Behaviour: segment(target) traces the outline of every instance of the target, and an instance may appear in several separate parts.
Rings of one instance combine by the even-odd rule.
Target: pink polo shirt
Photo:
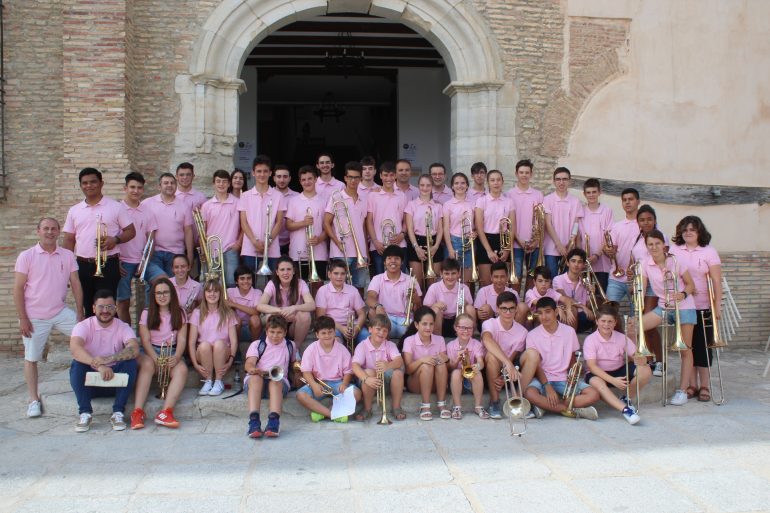
[[[256,307],[259,303],[263,292],[258,289],[250,288],[248,293],[244,297],[241,293],[240,289],[237,287],[227,288],[228,299],[237,304],[249,307]],[[239,310],[235,309],[234,310],[241,323],[248,322],[249,315]]]
[[[599,331],[595,331],[588,336],[584,341],[583,346],[583,355],[586,360],[595,360],[600,369],[607,371],[614,371],[624,366],[627,356],[632,356],[636,351],[636,347],[633,341],[620,332],[613,331],[608,341],[601,335]]]
[[[117,318],[113,319],[109,326],[103,328],[99,323],[96,316],[92,316],[76,324],[72,332],[72,337],[78,337],[84,340],[84,349],[93,357],[104,357],[113,355],[123,350],[131,340],[138,340],[132,328],[127,324]],[[106,365],[112,367],[118,362],[114,362]]]
[[[526,339],[526,349],[534,348],[541,355],[541,366],[546,375],[547,381],[565,381],[572,356],[580,347],[575,330],[566,324],[558,323],[555,334],[551,334],[541,325],[529,332]]]
[[[191,211],[194,208],[200,208],[207,200],[206,195],[193,187],[188,191],[182,191],[178,187],[174,195],[178,198],[180,198],[188,204]]]
[[[362,181],[358,186],[358,191],[359,195],[368,196],[371,192],[376,192],[382,188],[374,182],[371,186],[365,186]]]
[[[558,303],[561,299],[561,295],[552,288],[549,288],[544,295],[541,295],[534,286],[533,288],[528,290],[525,295],[525,302],[532,311],[535,307],[537,301],[543,297],[550,297]]]
[[[486,332],[490,333],[505,355],[510,359],[514,352],[520,352],[524,351],[528,331],[521,325],[513,321],[512,326],[506,330],[503,326],[499,318],[492,318],[483,322],[481,330],[482,336]]]
[[[476,201],[475,209],[482,211],[484,232],[491,234],[497,234],[500,232],[499,227],[499,222],[501,218],[509,216],[514,207],[511,199],[503,194],[495,198],[489,193]]]
[[[588,296],[587,291],[580,280],[571,281],[568,273],[564,273],[555,277],[552,284],[553,289],[557,291],[561,290],[565,296],[569,297],[575,301],[584,305],[588,305]]]
[[[320,341],[316,340],[307,347],[302,356],[301,365],[302,372],[311,372],[316,379],[332,381],[342,380],[346,374],[352,374],[351,360],[351,356],[348,350],[335,339],[331,350],[327,352],[321,345]]]
[[[543,203],[546,214],[551,216],[551,222],[556,233],[563,246],[566,247],[572,234],[573,225],[583,216],[583,206],[577,198],[568,193],[564,198],[560,198],[555,191],[544,198]],[[555,243],[546,232],[544,243],[544,251],[545,255],[554,256],[559,256]]]
[[[74,253],[67,249],[58,246],[50,253],[44,250],[39,243],[34,246],[20,253],[15,263],[15,272],[26,275],[26,281],[24,291],[25,310],[28,318],[39,320],[51,319],[64,309],[69,281],[71,273],[77,271],[78,267]]]
[[[287,206],[286,217],[294,222],[304,221],[308,208],[314,220],[312,225],[313,235],[318,236],[322,234],[324,230],[323,223],[326,204],[325,198],[319,194],[309,197],[302,193],[292,197]],[[308,256],[306,228],[289,232],[289,256],[296,261],[308,261]],[[313,247],[315,261],[328,261],[328,240]]]
[[[237,316],[231,316],[219,325],[220,318],[219,313],[210,311],[203,321],[200,320],[201,313],[200,308],[196,308],[190,316],[189,324],[197,327],[198,331],[198,344],[203,343],[214,344],[215,341],[220,340],[224,341],[229,346],[229,327],[235,325],[237,326],[239,322]]]
[[[158,194],[144,200],[141,205],[149,208],[155,216],[158,225],[155,237],[155,249],[176,254],[185,254],[185,235],[184,228],[193,224],[192,213],[188,203],[181,199],[175,198],[170,204],[163,201],[162,195]]]
[[[286,227],[285,216],[284,221],[280,232],[278,237],[280,245],[284,245],[289,244],[290,237],[290,233]],[[299,195],[299,193],[293,190],[289,189],[284,193],[282,193],[285,203],[286,207],[288,211],[288,206],[293,198]]]
[[[469,217],[471,223],[469,229],[474,230],[474,217],[473,202],[468,200],[466,196],[466,200],[460,200],[456,198],[452,198],[443,204],[443,214],[444,224],[449,226],[450,235],[457,237],[462,237],[462,222],[463,216]]]
[[[395,189],[403,193],[406,197],[407,203],[414,200],[419,198],[419,188],[414,185],[410,184],[408,189],[401,189],[397,183],[393,185]]]
[[[484,361],[486,350],[483,344],[478,340],[471,338],[463,349],[467,349],[469,354],[468,358],[471,365]],[[447,354],[450,360],[454,360],[459,359],[459,352],[461,348],[460,342],[457,338],[446,344],[446,348]],[[458,369],[460,365],[458,360]]]
[[[665,290],[663,270],[657,265],[651,257],[647,257],[642,261],[643,273],[651,287],[654,293],[659,298],[658,307],[665,308]],[[685,285],[681,275],[688,269],[683,263],[679,263],[677,279],[678,283],[678,290],[683,293]],[[695,308],[694,300],[692,295],[688,295],[684,300],[678,303],[680,310],[691,309]],[[674,270],[674,265],[671,259],[667,259],[666,264],[667,268],[672,271]]]
[[[173,275],[170,280],[174,285],[180,305],[183,309],[188,301],[192,301],[191,297],[196,298],[193,300],[202,300],[203,294],[202,285],[198,282],[188,277],[188,278],[184,285],[178,285],[176,279]]]
[[[157,222],[155,217],[151,210],[145,206],[140,205],[135,208],[128,205],[125,201],[121,200],[120,205],[127,213],[136,231],[136,236],[126,243],[119,244],[120,257],[120,261],[132,264],[136,264],[140,263],[142,255],[147,239],[147,234],[157,229]]]
[[[466,193],[466,197],[471,204],[475,205],[476,201],[487,194],[486,189],[482,191],[477,191],[471,186]]]
[[[178,330],[173,330],[171,324],[171,312],[161,312],[160,317],[160,325],[158,329],[150,330],[150,341],[152,345],[159,346],[171,344],[172,345],[176,344],[177,338]],[[139,322],[140,325],[148,326],[148,308],[142,311]]]
[[[75,256],[83,258],[95,258],[96,254],[95,240],[97,217],[106,229],[106,236],[113,237],[119,235],[124,229],[131,225],[131,219],[118,202],[104,195],[96,205],[90,205],[84,200],[71,207],[68,212],[62,231],[66,233],[75,234]],[[108,256],[119,254],[120,245],[107,252]]]
[[[512,200],[516,215],[516,232],[517,238],[524,241],[528,241],[532,240],[532,230],[533,212],[534,206],[543,203],[544,199],[543,193],[533,187],[523,190],[516,185],[505,194]],[[518,243],[514,241],[514,247],[521,248]]]
[[[404,317],[407,300],[408,291],[411,281],[408,274],[401,273],[397,280],[392,280],[388,277],[387,272],[373,277],[367,290],[376,292],[378,295],[378,302],[382,304],[387,314],[399,317]],[[418,281],[414,279],[414,293],[415,297],[422,297],[421,289]]]
[[[598,210],[592,212],[588,206],[584,206],[583,211],[583,217],[579,222],[579,234],[581,245],[584,249],[584,235],[588,233],[589,239],[590,249],[586,250],[589,255],[594,254],[601,254],[596,263],[592,265],[594,272],[609,272],[611,264],[608,257],[601,251],[604,245],[604,232],[612,229],[613,223],[613,214],[611,209],[603,204],[599,204]]]
[[[627,271],[630,261],[632,248],[636,242],[640,232],[636,219],[623,219],[614,223],[611,229],[611,235],[613,244],[617,249],[616,261],[623,270]],[[610,279],[623,283],[627,282],[627,278],[625,274],[617,278],[611,274]],[[615,272],[615,267],[611,265],[611,272]]]
[[[687,248],[684,244],[680,246],[674,245],[670,246],[670,252],[674,254],[678,260],[680,268],[688,270],[695,286],[695,291],[692,296],[694,300],[695,308],[699,310],[711,309],[706,276],[709,271],[709,266],[721,266],[721,260],[716,250],[710,245],[704,247],[700,246],[693,248]]]
[[[438,192],[434,189],[432,192],[432,198],[436,203],[443,204],[453,198],[454,194],[451,188],[445,184],[440,192]]]
[[[367,250],[364,226],[367,213],[367,206],[361,195],[355,200],[343,190],[338,194],[334,194],[328,199],[325,212],[334,215],[335,212],[333,206],[335,197],[339,199],[341,197],[344,202],[347,206],[349,218],[353,228],[359,249],[364,256],[366,256]],[[330,242],[330,258],[339,258],[344,256],[348,258],[356,258],[356,253],[355,246],[353,237],[349,235],[343,239],[339,235],[338,224],[336,218],[332,223],[334,231],[337,237],[344,241],[346,255],[343,255],[341,250],[332,242]],[[347,232],[349,228],[344,218],[344,210],[340,205],[339,212],[342,217],[343,226],[343,230]]]
[[[423,343],[418,333],[408,337],[404,340],[402,354],[411,353],[414,361],[427,356],[436,356],[446,352],[447,348],[446,347],[445,338],[431,333],[431,340],[427,345]]]
[[[432,200],[427,202],[418,198],[408,203],[405,210],[405,214],[409,214],[412,218],[414,231],[415,235],[423,236],[427,236],[426,225],[427,212],[430,210],[432,217],[432,226],[433,230],[431,235],[436,237],[438,233],[438,223],[443,214],[443,207],[438,203]]]
[[[298,283],[297,303],[290,303],[289,292],[288,288],[280,287],[280,291],[282,298],[282,307],[304,304],[304,295],[310,293],[307,283],[303,280],[299,278]],[[267,296],[271,305],[274,306],[278,306],[277,304],[276,289],[273,281],[271,280],[264,286],[263,296]]]
[[[387,339],[376,348],[368,337],[356,346],[352,360],[353,363],[357,363],[364,369],[374,369],[377,361],[382,361],[391,362],[401,356],[395,343]]]
[[[316,295],[316,307],[325,309],[325,315],[329,316],[334,319],[336,323],[347,326],[349,315],[364,307],[364,303],[357,289],[353,285],[343,284],[342,290],[337,290],[331,282],[320,287]]]
[[[429,286],[423,301],[426,306],[431,306],[438,302],[444,302],[447,307],[443,313],[443,319],[449,319],[454,318],[460,290],[459,285],[457,281],[452,289],[448,288],[442,279]],[[473,299],[469,288],[466,284],[462,284],[465,296],[464,300],[466,304],[473,304]]]
[[[494,286],[491,284],[480,288],[473,303],[476,310],[486,304],[490,305],[494,313],[498,314],[498,308],[496,304],[497,298],[499,294],[495,291]],[[518,304],[519,298],[518,293],[509,287],[505,287],[504,291],[514,293]]]
[[[265,193],[260,193],[256,188],[252,188],[242,193],[237,206],[238,212],[245,212],[247,222],[256,240],[264,241],[267,227],[271,232],[275,224],[278,212],[286,211],[285,201],[282,194],[270,186]],[[256,249],[248,237],[244,237],[241,256],[249,256],[262,257],[262,254],[257,255]],[[276,258],[280,256],[280,246],[277,236],[268,247],[268,258]],[[268,206],[270,206],[270,216],[268,225],[266,228]]]
[[[319,176],[316,181],[316,192],[324,198],[324,202],[327,202],[331,196],[333,192],[338,191],[343,191],[347,185],[345,183],[337,179],[332,176],[330,181],[328,182],[325,181]]]
[[[394,229],[395,233],[400,233],[403,229],[403,223],[404,215],[407,205],[406,197],[401,191],[387,192],[382,188],[378,191],[369,193],[367,197],[367,212],[371,214],[375,233],[377,241],[383,242],[382,231],[383,222],[387,219],[391,220],[394,224]],[[406,243],[404,238],[399,245],[401,247],[406,247]],[[370,246],[370,250],[375,250],[373,242]]]
[[[240,215],[237,208],[239,199],[229,193],[227,197],[224,201],[220,201],[216,196],[205,202],[201,208],[201,215],[206,224],[206,230],[207,236],[217,235],[221,240],[224,251],[231,249],[233,245],[237,243],[241,231],[240,220]]]
[[[288,377],[288,372],[290,361],[288,349],[285,338],[276,344],[266,339],[265,348],[261,358],[259,356],[259,348],[260,340],[254,341],[250,344],[246,354],[246,358],[259,358],[256,367],[260,371],[269,372],[273,366],[278,366],[284,369],[284,375],[283,382],[289,386]],[[245,384],[252,376],[247,373],[244,380]],[[254,378],[260,379],[259,375]]]

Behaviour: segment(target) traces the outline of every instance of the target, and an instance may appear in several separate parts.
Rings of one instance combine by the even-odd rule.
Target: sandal
[[[392,411],[395,420],[402,421],[406,419],[406,414],[402,408],[400,407],[395,408],[395,406]]]
[[[419,416],[420,420],[427,421],[432,420],[433,416],[432,417],[431,407],[430,403],[421,403],[420,408]]]
[[[462,411],[460,406],[455,406],[452,408],[451,417],[452,419],[461,420],[463,416]]]
[[[489,419],[490,417],[489,413],[481,406],[476,406],[474,409],[475,413],[477,414],[480,419]]]
[[[698,392],[697,400],[700,402],[708,402],[711,400],[710,389],[707,387],[701,387]]]
[[[696,397],[697,393],[695,387],[689,386],[688,386],[685,391],[688,399],[692,399],[692,398]]]
[[[452,414],[450,410],[446,407],[446,402],[444,401],[440,401],[436,403],[438,408],[439,408],[440,412],[440,418],[445,420],[448,419],[452,418]]]
[[[370,409],[368,410],[363,410],[360,412],[356,413],[354,419],[359,422],[364,422],[369,420],[372,416],[372,410]]]

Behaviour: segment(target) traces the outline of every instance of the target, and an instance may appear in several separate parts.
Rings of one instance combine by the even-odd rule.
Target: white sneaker
[[[203,385],[199,391],[198,395],[203,396],[209,395],[212,389],[212,381],[210,380],[206,380]]]
[[[122,431],[126,429],[126,423],[124,419],[124,414],[121,412],[114,412],[110,419],[111,424],[114,431]]]
[[[92,415],[88,413],[81,413],[78,422],[76,425],[75,430],[77,432],[85,432],[89,431],[92,421]]]
[[[663,375],[663,371],[664,367],[662,362],[656,362],[655,365],[653,372],[653,375],[657,377],[662,377]]]
[[[40,417],[42,414],[42,406],[40,400],[35,400],[29,403],[27,412],[27,416],[31,418],[36,417]]]
[[[680,406],[685,404],[689,401],[687,395],[683,390],[676,390],[670,401],[670,404]]]
[[[622,414],[625,419],[629,424],[634,425],[640,421],[640,417],[632,407],[627,407],[623,409]]]
[[[533,404],[529,412],[526,416],[525,418],[528,419],[538,419],[543,418],[544,414],[543,410],[538,407],[534,405]]]
[[[577,417],[589,420],[598,420],[599,416],[597,410],[592,406],[581,408],[575,408],[575,412],[577,413]]]
[[[211,396],[217,396],[221,395],[224,391],[225,390],[224,383],[220,380],[216,380],[211,388],[211,389],[208,395]]]

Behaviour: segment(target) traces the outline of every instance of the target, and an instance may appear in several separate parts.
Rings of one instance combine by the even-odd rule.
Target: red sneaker
[[[135,408],[132,412],[130,418],[130,427],[132,430],[136,430],[144,428],[145,412],[140,408]]]
[[[180,424],[173,416],[173,410],[170,408],[159,411],[155,418],[154,422],[159,425],[171,428],[178,428]]]

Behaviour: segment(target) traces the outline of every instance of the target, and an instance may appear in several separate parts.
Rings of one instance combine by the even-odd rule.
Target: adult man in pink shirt
[[[441,163],[436,162],[431,164],[429,167],[429,171],[433,185],[432,197],[434,201],[440,204],[444,204],[448,200],[452,199],[454,195],[452,189],[446,185],[446,167]]]
[[[83,201],[70,208],[62,230],[64,237],[61,246],[75,253],[78,263],[78,273],[83,291],[83,316],[92,315],[93,294],[100,289],[108,289],[115,294],[120,280],[119,259],[119,244],[127,242],[134,238],[136,232],[130,218],[117,201],[102,194],[103,184],[102,174],[96,168],[83,168],[79,174],[80,187],[85,197]],[[103,232],[101,248],[107,258],[101,269],[102,276],[94,276],[97,270],[96,255],[96,245],[97,223],[101,224]]]
[[[391,322],[391,329],[388,338],[400,338],[405,333],[407,328],[404,324],[408,299],[409,287],[414,286],[412,297],[412,308],[409,313],[411,319],[412,312],[421,306],[421,299],[422,294],[418,281],[412,279],[401,270],[403,258],[403,252],[398,246],[389,245],[382,254],[385,260],[385,273],[374,276],[369,285],[365,299],[366,304],[369,310],[369,319],[372,320],[375,314],[386,314]]]
[[[175,193],[177,186],[176,178],[171,173],[162,173],[159,178],[159,194],[148,198],[142,202],[142,206],[148,207],[153,213],[157,222],[157,229],[155,235],[155,247],[151,263],[161,268],[168,277],[173,275],[172,267],[174,255],[179,254],[185,254],[189,262],[193,263],[193,243],[192,212],[190,206],[184,199],[177,197]]]
[[[575,248],[577,243],[579,221],[583,216],[583,207],[579,200],[568,192],[571,179],[571,172],[565,167],[557,167],[553,174],[553,182],[556,190],[544,198],[543,203],[545,211],[546,236],[544,243],[545,263],[549,268],[553,276],[559,275],[559,262],[567,254],[571,240],[575,239]]]
[[[43,218],[38,222],[37,232],[39,240],[38,244],[22,252],[16,260],[13,293],[19,323],[19,328],[25,348],[24,365],[24,373],[30,400],[27,413],[28,417],[39,417],[42,413],[42,405],[38,390],[38,371],[37,362],[45,358],[45,348],[52,328],[70,337],[76,322],[82,320],[82,290],[77,271],[78,267],[73,252],[56,245],[60,232],[59,222],[52,218]],[[68,283],[72,291],[76,306],[76,313],[65,306]]]
[[[551,297],[544,297],[537,301],[536,307],[541,325],[528,332],[526,344],[526,358],[536,358],[539,362],[534,379],[529,383],[524,394],[533,406],[533,412],[537,418],[542,416],[542,410],[558,413],[567,410],[568,400],[562,398],[567,385],[568,372],[575,361],[575,352],[581,348],[574,329],[557,321],[557,304]],[[598,420],[598,413],[592,405],[600,399],[598,391],[587,384],[578,376],[577,391],[573,405],[578,417],[593,420]]]
[[[407,203],[406,197],[401,191],[397,191],[394,187],[396,176],[394,164],[390,162],[385,162],[381,165],[380,172],[383,187],[378,191],[369,193],[367,197],[367,207],[366,226],[370,241],[369,252],[374,268],[374,274],[380,274],[384,272],[384,260],[383,253],[386,247],[392,244],[399,246],[405,250],[406,246],[405,238],[404,213]],[[384,224],[386,220],[392,222],[391,238],[387,241],[383,240]]]
[[[291,180],[291,175],[288,166],[281,164],[275,167],[273,174],[273,180],[275,184],[275,188],[283,197],[287,210],[292,198],[296,197],[299,193],[293,190],[289,187]],[[286,220],[285,218],[279,236],[279,246],[281,255],[288,255],[289,249],[289,241],[290,237],[289,232],[286,226]]]
[[[205,223],[207,237],[218,236],[222,244],[221,248],[224,252],[222,260],[224,268],[226,287],[230,288],[235,286],[234,271],[238,267],[242,242],[242,235],[240,223],[240,214],[238,210],[238,198],[228,192],[231,182],[230,175],[227,171],[219,169],[213,173],[214,196],[203,204],[201,208],[201,215]]]
[[[324,230],[323,223],[326,205],[325,199],[317,193],[316,188],[318,172],[313,166],[305,165],[300,168],[298,172],[302,192],[293,198],[287,206],[286,217],[286,226],[289,231],[289,246],[288,255],[296,262],[309,262],[311,245],[318,276],[322,281],[327,275],[328,247],[327,235]],[[303,265],[300,269],[300,278],[308,282],[309,278],[308,267]],[[308,283],[312,291],[317,291],[322,282]],[[308,226],[312,231],[312,237],[308,240],[307,233]]]
[[[316,166],[319,174],[316,185],[316,192],[322,196],[327,201],[333,192],[343,190],[346,184],[333,177],[333,170],[335,165],[331,153],[323,152],[318,155]]]
[[[610,301],[619,302],[625,297],[630,300],[626,273],[630,263],[632,250],[640,235],[640,229],[636,219],[640,203],[639,192],[633,188],[626,188],[621,193],[622,207],[625,213],[624,219],[615,222],[610,231],[613,247],[603,246],[603,251],[610,259],[615,258],[617,266],[611,265],[606,292],[607,297]],[[616,274],[616,270],[622,270]]]
[[[402,192],[406,196],[407,203],[419,197],[419,189],[410,183],[411,173],[411,164],[409,160],[403,159],[396,160],[396,189]]]
[[[514,263],[517,276],[522,279],[524,259],[527,255],[527,269],[532,270],[536,265],[538,254],[537,241],[533,240],[532,233],[533,215],[535,206],[543,203],[544,199],[543,193],[530,185],[534,167],[532,162],[528,159],[522,159],[515,164],[516,185],[505,194],[512,200],[516,214],[516,224],[514,246]],[[531,280],[528,280],[528,289],[531,285]]]

